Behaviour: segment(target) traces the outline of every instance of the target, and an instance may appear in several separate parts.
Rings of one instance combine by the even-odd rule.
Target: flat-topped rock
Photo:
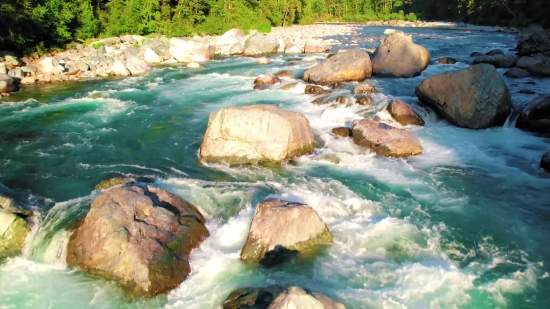
[[[358,145],[370,149],[378,155],[392,157],[406,157],[421,154],[422,152],[422,148],[419,140],[411,133],[403,129],[396,128],[381,122],[368,119],[354,121],[352,128],[352,134],[354,142]]]

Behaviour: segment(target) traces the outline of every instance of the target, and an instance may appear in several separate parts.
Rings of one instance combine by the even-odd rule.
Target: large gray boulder
[[[247,39],[244,45],[244,56],[257,56],[272,53],[276,53],[280,47],[278,40],[274,37],[258,32]]]
[[[368,119],[363,119],[354,122],[352,126],[352,134],[355,144],[369,149],[378,155],[392,157],[406,157],[421,154],[422,148],[419,140],[411,133],[403,129],[396,128],[381,122]]]
[[[422,102],[430,106],[450,122],[460,127],[475,129],[482,129],[490,127],[503,125],[511,111],[512,104],[509,91],[503,79],[492,65],[486,64],[478,64],[462,70],[446,72],[432,77],[425,80],[415,89],[415,93]]]
[[[360,50],[352,50],[350,51],[338,53],[328,59],[324,62],[309,69],[304,72],[304,81],[321,85],[326,85],[337,82],[362,81],[371,77],[372,71],[372,67],[370,58],[368,54]]]
[[[250,227],[248,238],[240,254],[242,260],[254,263],[261,263],[266,266],[273,266],[285,261],[290,256],[289,253],[307,252],[321,246],[332,244],[333,237],[326,225],[313,208],[307,205],[289,202],[277,199],[268,199],[261,202],[256,209],[254,217]]]
[[[70,267],[78,267],[93,274],[114,280],[128,289],[131,297],[151,297],[166,292],[180,285],[190,272],[189,255],[209,234],[204,224],[204,218],[192,204],[164,190],[148,185],[129,185],[118,188],[114,188],[98,196],[91,206],[89,212],[82,223],[70,238],[68,246],[67,263]]]
[[[185,63],[194,62],[204,62],[212,60],[214,57],[216,49],[215,46],[185,38],[171,38],[169,42],[172,47],[171,50],[171,56],[179,62]]]
[[[212,112],[209,117],[208,126],[200,148],[200,158],[205,162],[224,162],[234,164],[279,163],[286,160],[309,153],[314,149],[315,142],[308,120],[301,113],[283,110],[271,105],[253,105],[240,107],[228,107],[216,112]]]
[[[546,94],[547,95],[542,95],[536,98],[529,103],[525,109],[521,111],[516,123],[516,127],[525,130],[536,132],[550,132],[550,95]]]
[[[542,27],[538,26],[532,26],[523,30],[519,35],[518,42],[517,46],[518,54],[523,56],[527,55],[531,55],[540,53],[544,53],[550,51],[550,39],[549,35]]]
[[[372,75],[392,77],[411,77],[419,75],[426,69],[430,61],[430,52],[423,47],[414,43],[411,36],[406,35],[400,31],[396,31],[387,38],[383,40],[374,53],[372,59]]]
[[[47,57],[40,59],[36,64],[36,65],[39,71],[46,74],[53,73],[54,71],[55,66],[54,65],[53,58],[51,57]]]
[[[517,63],[517,67],[520,68],[526,69],[531,75],[547,77],[550,76],[550,57],[540,56],[532,57],[526,56],[520,58]]]
[[[335,301],[324,295],[319,293],[303,289],[297,286],[293,286],[286,288],[279,285],[274,285],[261,288],[241,288],[232,292],[226,299],[222,305],[222,309],[289,309],[293,308],[298,309],[345,309],[344,305]]]
[[[147,62],[142,59],[138,57],[131,57],[126,60],[126,65],[127,69],[132,75],[136,76],[137,75],[141,75],[149,72],[153,69],[152,68]]]
[[[24,247],[26,238],[31,230],[28,218],[33,215],[32,211],[24,207],[12,198],[0,193],[0,258],[2,258],[19,254]]]
[[[509,55],[497,54],[493,54],[495,55],[490,55],[478,57],[473,61],[474,64],[485,63],[490,64],[496,67],[497,68],[511,68],[515,66],[517,62],[517,58],[515,56]]]

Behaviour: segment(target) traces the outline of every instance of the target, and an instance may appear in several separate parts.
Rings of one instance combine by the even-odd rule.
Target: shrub
[[[417,21],[417,17],[415,13],[412,12],[406,15],[405,16],[405,20],[409,21],[410,22],[415,22]]]
[[[97,42],[93,44],[93,48],[95,49],[99,49],[100,47],[104,46],[104,42]]]
[[[270,33],[272,31],[272,27],[270,23],[266,22],[267,23],[260,24],[258,27],[258,32],[266,33]]]

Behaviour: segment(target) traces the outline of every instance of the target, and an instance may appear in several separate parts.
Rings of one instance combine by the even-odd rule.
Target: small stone
[[[336,136],[339,137],[344,137],[344,138],[352,136],[352,132],[350,128],[346,127],[336,127],[338,128],[333,128],[331,132]]]
[[[337,97],[336,101],[337,103],[346,105],[347,104],[351,101],[350,100],[348,97],[344,96],[341,96]]]
[[[294,76],[294,75],[291,71],[285,70],[286,71],[281,71],[275,74],[274,75],[279,78],[293,78]]]
[[[366,94],[377,93],[377,91],[374,86],[370,85],[372,84],[365,83],[364,84],[360,84],[355,87],[352,93],[355,94]]]
[[[281,81],[279,78],[272,74],[270,74],[266,75],[260,76],[255,79],[254,84],[258,85],[259,84],[272,84],[281,83]]]
[[[271,89],[271,85],[269,84],[255,84],[253,88],[253,90],[261,90],[259,91],[267,90]]]
[[[442,57],[444,58],[440,58],[438,61],[439,64],[455,64],[457,62],[456,59],[447,57]]]
[[[321,93],[324,89],[322,87],[318,86],[311,85],[307,85],[305,89],[305,94],[317,94]]]
[[[356,99],[356,103],[360,105],[372,105],[374,101],[373,100],[371,97],[367,96],[361,96]]]
[[[285,91],[287,91],[295,89],[295,87],[299,84],[297,83],[292,83],[290,84],[284,85],[281,89]]]

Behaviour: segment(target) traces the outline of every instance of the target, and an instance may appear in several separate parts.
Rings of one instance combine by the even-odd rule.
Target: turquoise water
[[[467,67],[470,52],[514,48],[515,38],[510,34],[403,28],[431,52],[433,61],[443,56],[458,58],[457,65],[431,65],[420,77],[409,79],[372,79],[378,91],[374,105],[331,109],[311,104],[312,97],[303,94],[304,85],[288,92],[278,90],[252,91],[253,81],[257,75],[288,69],[300,75],[310,64],[291,65],[286,61],[297,56],[273,55],[269,66],[256,65],[253,58],[222,58],[206,64],[206,70],[192,71],[180,66],[157,67],[149,76],[27,88],[0,104],[0,181],[39,212],[36,227],[22,256],[0,262],[0,308],[216,308],[233,289],[249,285],[290,284],[317,290],[343,302],[347,308],[548,308],[550,304],[550,250],[546,243],[550,230],[550,176],[538,167],[542,154],[550,148],[550,140],[507,127],[478,131],[455,128],[418,103],[413,90],[424,78],[444,71]],[[127,301],[122,290],[112,283],[66,267],[64,260],[68,232],[64,229],[85,212],[98,193],[92,190],[101,179],[115,171],[161,186],[193,202],[205,215],[211,235],[191,256],[192,274],[175,290],[151,300]],[[313,153],[275,168],[202,165],[197,156],[209,113],[224,107],[261,103],[304,113],[322,144]],[[319,213],[334,235],[334,244],[312,261],[299,261],[269,271],[242,264],[239,257],[256,204],[268,196],[308,203]],[[426,127],[408,127],[423,142],[424,154],[406,159],[376,157],[354,146],[350,140],[335,140],[329,130],[363,117],[389,117],[383,110],[391,98],[399,98],[413,105],[425,119]],[[524,88],[542,91],[550,86],[549,82],[541,79],[507,80],[518,109],[532,98],[517,91]],[[381,38],[385,28],[363,28],[360,35],[336,37],[342,44],[334,48],[375,47],[378,43],[366,43],[366,37]],[[339,165],[322,160],[327,155],[338,156]]]

